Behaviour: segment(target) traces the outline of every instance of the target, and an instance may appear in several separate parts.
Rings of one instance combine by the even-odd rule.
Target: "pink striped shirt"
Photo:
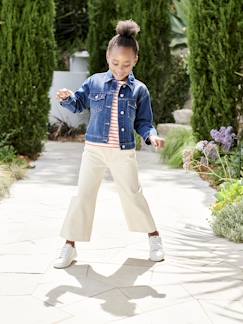
[[[107,143],[100,143],[88,141],[86,139],[85,144],[86,144],[102,146],[113,148],[120,148],[119,138],[119,134],[118,115],[118,97],[121,86],[127,82],[124,81],[118,81],[118,85],[113,98],[111,114],[111,119],[109,133],[109,139]]]

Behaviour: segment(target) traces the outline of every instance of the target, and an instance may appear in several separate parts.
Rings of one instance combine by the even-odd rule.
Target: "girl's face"
[[[114,46],[106,55],[107,62],[111,71],[116,79],[120,81],[124,81],[128,78],[127,77],[132,70],[135,64],[137,63],[138,57],[134,52],[132,48],[125,47],[119,46]]]

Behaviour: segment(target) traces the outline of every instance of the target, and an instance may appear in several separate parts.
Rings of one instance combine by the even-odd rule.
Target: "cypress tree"
[[[18,153],[33,156],[42,150],[43,146],[42,140],[47,140],[48,113],[50,108],[50,102],[48,94],[52,79],[52,74],[55,63],[55,44],[53,28],[55,9],[53,0],[41,1],[33,1],[29,0],[13,2],[15,1],[2,0],[2,6],[0,16],[1,25],[0,48],[0,82],[1,86],[0,93],[0,134],[12,132],[13,134],[9,140],[9,144],[13,145]]]
[[[141,29],[137,38],[140,47],[138,63],[134,69],[135,76],[147,85],[150,91],[155,123],[162,122],[171,121],[172,119],[171,111],[167,108],[166,103],[165,89],[169,74],[171,63],[171,58],[169,45],[170,43],[170,35],[169,0],[159,0],[155,2],[148,0],[138,1],[140,0],[134,0],[130,7],[128,1],[118,0],[118,19],[132,19],[137,22]]]
[[[135,20],[134,17],[135,12],[136,0],[132,1],[128,0],[118,0],[116,1],[117,5],[117,19],[120,20],[126,20],[131,19]]]
[[[189,65],[192,88],[193,100],[193,110],[192,125],[194,134],[197,139],[210,139],[210,129],[231,125],[236,129],[237,127],[237,104],[242,102],[242,94],[239,90],[240,77],[234,73],[240,71],[243,55],[243,37],[241,25],[243,9],[243,0],[237,0],[221,1],[219,5],[212,0],[195,0],[190,2],[189,29],[189,44],[190,52]]]
[[[106,60],[106,51],[108,44],[109,40],[115,35],[116,15],[116,2],[111,0],[111,2],[104,0],[88,0],[89,27],[87,42],[87,47],[90,55],[89,60],[89,70],[90,74],[106,71],[108,67]]]

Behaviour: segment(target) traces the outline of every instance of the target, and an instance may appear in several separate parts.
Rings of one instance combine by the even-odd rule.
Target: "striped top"
[[[86,144],[102,146],[113,148],[120,148],[119,138],[119,134],[118,115],[118,97],[121,86],[127,82],[124,81],[118,81],[118,85],[113,98],[111,114],[111,119],[109,133],[109,138],[107,143],[102,143],[87,141],[86,139],[85,144]]]

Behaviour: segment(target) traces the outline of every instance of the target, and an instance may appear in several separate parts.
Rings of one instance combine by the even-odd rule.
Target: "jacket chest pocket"
[[[89,98],[90,106],[90,110],[94,112],[98,112],[102,111],[105,105],[105,98],[106,94],[104,93],[90,93],[88,97]]]
[[[135,99],[133,100],[129,99],[127,103],[127,107],[128,115],[131,120],[135,120],[136,114],[137,105],[136,107],[136,101]]]

